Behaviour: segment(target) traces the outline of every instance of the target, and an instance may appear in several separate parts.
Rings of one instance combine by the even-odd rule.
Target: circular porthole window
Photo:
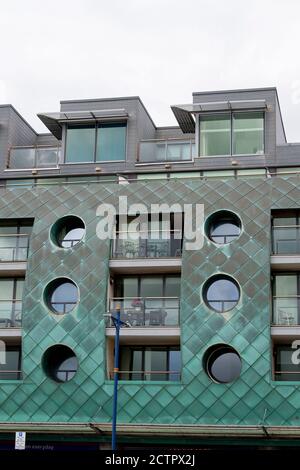
[[[72,349],[64,345],[54,345],[47,349],[42,358],[42,366],[45,373],[48,377],[57,382],[66,382],[72,379],[76,373],[78,366],[78,361],[76,356]]]
[[[54,243],[58,246],[64,248],[71,248],[79,243],[82,239],[85,233],[85,226],[83,220],[76,216],[65,216],[57,221],[52,227],[50,233],[51,238]]]
[[[207,350],[204,356],[203,362],[204,367],[209,377],[214,381],[218,383],[226,384],[232,382],[237,379],[240,375],[242,367],[242,362],[240,357],[236,350],[230,346],[225,344],[219,344],[211,347]]]
[[[229,276],[225,275],[215,275],[206,281],[203,288],[203,297],[205,302],[208,307],[216,311],[221,313],[226,312],[232,309],[236,306],[239,301],[240,297],[240,289],[238,283],[234,279]]]
[[[221,245],[227,244],[231,242],[239,237],[241,232],[241,221],[239,217],[234,213],[229,211],[224,210],[216,212],[209,217],[206,222],[205,231],[208,238],[215,243]]]
[[[71,280],[67,278],[57,278],[49,283],[46,288],[44,292],[44,300],[48,307],[53,313],[58,314],[65,314],[70,312],[74,309],[77,304],[79,299],[79,295],[78,288],[75,283]]]

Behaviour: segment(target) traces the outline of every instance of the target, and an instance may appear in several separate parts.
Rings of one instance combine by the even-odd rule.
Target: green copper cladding
[[[271,373],[270,310],[270,212],[272,208],[300,207],[299,179],[295,177],[265,179],[261,178],[217,180],[148,181],[125,185],[111,183],[95,184],[79,184],[30,188],[1,188],[0,219],[34,217],[23,306],[23,362],[24,380],[19,382],[0,382],[0,422],[111,422],[113,383],[106,380],[105,368],[105,333],[104,316],[106,309],[107,287],[109,264],[109,242],[99,240],[96,235],[96,208],[101,202],[117,204],[119,195],[128,195],[128,203],[204,203],[206,216],[217,210],[228,209],[240,215],[243,228],[241,236],[231,244],[221,247],[205,239],[204,247],[198,251],[184,251],[182,268],[181,317],[182,379],[179,383],[145,382],[120,383],[118,420],[122,423],[254,425],[300,425],[300,392],[298,384],[273,383]],[[243,362],[241,377],[230,385],[213,384],[203,369],[202,358],[207,348],[216,343],[229,343],[239,352]],[[201,300],[201,288],[207,278],[219,272],[227,273],[238,281],[241,289],[240,303],[232,310],[223,314],[209,310]],[[75,351],[79,361],[79,370],[70,382],[58,384],[46,377],[41,367],[41,360],[44,350],[55,344],[65,344]],[[50,314],[43,301],[43,290],[51,279],[64,276],[71,278],[80,288],[80,302],[71,313],[61,316]],[[83,242],[68,251],[57,247],[49,239],[49,228],[58,218],[72,214],[81,217],[86,225],[86,234]]]

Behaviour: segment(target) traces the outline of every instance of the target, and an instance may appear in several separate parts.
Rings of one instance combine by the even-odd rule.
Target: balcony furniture
[[[165,324],[165,319],[167,315],[167,313],[165,310],[161,309],[156,309],[158,310],[151,310],[149,313],[150,318],[149,319],[149,325],[152,326],[164,326]]]

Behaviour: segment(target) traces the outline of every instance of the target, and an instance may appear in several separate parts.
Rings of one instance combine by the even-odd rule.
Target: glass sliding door
[[[280,274],[275,274],[273,280],[273,322],[277,325],[287,325],[287,326],[300,324],[299,321],[299,274],[286,274],[282,273]]]
[[[113,124],[102,124],[98,125],[97,134],[96,161],[121,161],[125,160],[126,152],[126,123],[121,123],[119,124],[115,123]]]
[[[220,115],[200,116],[200,156],[209,156],[226,155],[230,155],[231,151],[231,121],[230,114],[218,114]]]
[[[264,114],[261,112],[241,112],[239,113],[233,113],[233,133],[232,137],[233,141],[233,155],[254,154],[264,154]]]
[[[96,131],[95,125],[69,125],[67,129],[66,148],[66,157],[65,159],[66,163],[75,163],[94,162],[95,145]]]

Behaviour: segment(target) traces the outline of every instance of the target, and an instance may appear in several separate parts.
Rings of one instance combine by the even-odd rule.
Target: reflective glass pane
[[[230,130],[231,122],[229,114],[219,114],[221,115],[201,116],[200,119],[200,156],[230,155],[230,148],[231,134]]]
[[[206,291],[206,300],[209,306],[219,312],[224,312],[231,309],[238,303],[240,295],[238,286],[232,281],[226,278],[220,278],[208,284],[208,287]]]
[[[50,301],[51,306],[55,312],[60,313],[66,313],[72,310],[77,302],[78,298],[78,289],[73,283],[69,282],[64,282],[56,287],[52,293]]]
[[[229,349],[221,349],[213,353],[209,359],[208,368],[209,375],[218,382],[223,383],[229,383],[239,377],[241,370],[241,360],[238,354],[228,348]]]
[[[36,167],[52,167],[57,165],[58,161],[58,152],[57,148],[37,148],[36,159]]]
[[[66,156],[65,161],[68,163],[94,162],[95,138],[95,126],[69,126],[67,129],[66,152]]]
[[[21,378],[20,364],[21,360],[21,350],[20,346],[10,346],[6,351],[6,363],[4,364],[0,363],[0,380],[17,380]]]
[[[125,160],[126,156],[126,124],[121,123],[119,124],[105,124],[99,126],[97,130],[97,138],[96,161],[112,161]]]
[[[77,370],[78,364],[78,362],[76,356],[72,356],[64,360],[59,364],[56,372],[56,376],[59,381],[64,382],[70,380],[75,374]]]
[[[233,154],[239,155],[240,154],[263,154],[264,150],[264,114],[261,112],[253,112],[249,113],[233,113]]]
[[[189,142],[168,142],[167,145],[167,160],[190,160],[191,158],[191,143]]]
[[[28,168],[30,169],[35,167],[35,148],[13,148],[10,150],[9,163],[9,168],[14,169],[24,169]]]
[[[169,380],[172,381],[178,381],[180,380],[181,372],[181,351],[179,350],[172,350],[172,348],[169,352],[169,371],[172,372],[169,376]]]
[[[278,296],[296,296],[297,294],[297,275],[276,275],[275,278],[275,295]]]

